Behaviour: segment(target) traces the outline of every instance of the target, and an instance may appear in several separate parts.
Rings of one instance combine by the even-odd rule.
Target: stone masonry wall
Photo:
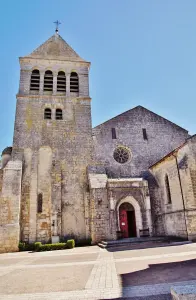
[[[92,242],[94,243],[99,242],[103,240],[109,240],[113,239],[113,232],[111,226],[112,219],[111,218],[112,216],[110,211],[108,198],[107,195],[107,189],[105,188],[100,188],[96,189],[92,189],[90,197],[91,211],[91,234]]]
[[[123,177],[140,177],[144,176],[146,178],[148,168],[157,161],[183,143],[189,135],[187,131],[171,122],[140,106],[139,106],[117,116],[93,129],[93,135],[95,152],[97,161],[104,163],[107,169],[108,176],[112,178]],[[120,145],[127,147],[131,150],[131,158],[126,164],[119,164],[113,157],[113,151]],[[144,140],[142,128],[145,128],[147,133],[147,140]],[[115,128],[116,132],[116,139],[112,139],[112,128]]]
[[[186,226],[184,218],[183,206],[183,202],[182,197],[176,164],[174,156],[170,156],[164,163],[160,163],[158,166],[153,168],[153,172],[157,185],[154,192],[151,189],[151,206],[158,207],[158,210],[153,212],[155,213],[153,225],[155,228],[155,232],[158,236],[162,233],[163,229],[158,227],[163,225],[160,223],[163,222],[164,230],[165,235],[177,236],[185,238],[187,237]],[[168,175],[171,194],[171,204],[168,204],[167,194],[165,184],[165,178],[166,174]],[[158,189],[160,193],[156,193],[156,189]],[[158,194],[160,198],[157,198]]]
[[[67,236],[73,236],[79,239],[83,239],[89,237],[89,223],[84,215],[88,215],[86,202],[88,198],[88,188],[86,168],[92,161],[92,136],[91,113],[91,99],[89,98],[88,83],[88,75],[89,63],[83,62],[76,62],[41,59],[29,59],[25,58],[20,60],[21,64],[21,77],[19,93],[17,96],[17,102],[13,149],[13,159],[23,158],[24,162],[22,186],[21,237],[24,241],[32,242],[38,240],[47,242],[51,239],[52,235]],[[29,91],[31,70],[35,68],[40,70],[40,90],[37,95]],[[65,95],[56,91],[56,77],[59,70],[64,70],[67,77],[67,91]],[[49,94],[43,91],[43,87],[44,73],[46,69],[52,70],[54,77],[53,81],[54,85],[53,93]],[[79,93],[70,93],[69,88],[69,77],[72,70],[76,71],[79,76]],[[37,201],[39,192],[43,195],[43,209],[42,213],[37,213]],[[52,120],[44,120],[44,108],[51,108],[52,112]],[[63,120],[55,120],[55,110],[60,107],[63,112]]]
[[[196,183],[195,170],[196,170],[195,155],[196,146],[195,137],[189,139],[183,146],[151,168],[157,184],[152,191],[151,199],[152,203],[152,207],[158,207],[157,211],[155,211],[155,221],[154,225],[158,234],[163,230],[159,227],[163,224],[165,235],[173,235],[188,238],[191,240],[196,238],[196,201],[194,191]],[[167,196],[165,182],[166,173],[168,175],[171,194],[171,204],[167,204]],[[179,168],[179,174],[177,173]]]
[[[115,240],[117,237],[117,231],[120,231],[119,224],[119,213],[118,209],[120,204],[123,200],[125,201],[132,201],[133,206],[135,210],[136,222],[136,226],[137,236],[139,236],[139,230],[145,228],[149,228],[151,233],[151,218],[150,203],[148,193],[148,187],[147,182],[141,179],[108,179],[102,167],[96,167],[90,170],[89,174],[90,194],[90,204],[91,212],[90,216],[91,224],[90,228],[91,232],[92,242],[95,243],[99,242],[102,240]]]
[[[187,226],[188,236],[190,240],[195,240],[196,238],[196,192],[195,194],[196,188],[196,137],[194,136],[188,140],[186,145],[180,149],[179,149],[177,157],[180,172],[180,176],[182,184],[182,189],[184,198],[186,215],[186,220]]]
[[[19,225],[20,219],[20,210],[21,188],[22,164],[20,161],[9,161],[6,167],[2,170],[0,170],[1,175],[0,184],[0,253],[7,252],[13,252],[18,251],[18,246],[20,238],[20,229]]]

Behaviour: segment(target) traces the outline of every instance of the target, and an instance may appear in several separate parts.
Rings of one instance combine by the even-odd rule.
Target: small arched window
[[[70,92],[79,92],[79,85],[78,74],[76,72],[72,72],[70,78]]]
[[[65,93],[66,91],[66,79],[65,72],[61,71],[59,71],[57,77],[57,92]]]
[[[44,91],[48,91],[49,92],[53,91],[53,75],[52,71],[48,70],[45,72],[44,79]]]
[[[63,118],[62,109],[56,109],[56,120],[62,120]]]
[[[43,200],[43,196],[40,192],[38,195],[37,202],[37,211],[38,213],[42,213]]]
[[[32,71],[31,76],[30,87],[30,91],[39,91],[40,83],[40,74],[39,70],[36,69]]]
[[[165,178],[165,186],[166,190],[167,204],[171,204],[172,203],[171,198],[171,193],[169,181],[168,175],[166,175]]]
[[[44,119],[51,119],[51,117],[52,113],[50,108],[46,108],[44,111]]]

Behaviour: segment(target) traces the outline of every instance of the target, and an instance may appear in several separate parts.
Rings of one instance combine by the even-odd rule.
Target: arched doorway
[[[136,223],[135,211],[133,205],[127,202],[123,203],[119,206],[119,221],[120,229],[122,233],[123,238],[135,237],[137,236]]]

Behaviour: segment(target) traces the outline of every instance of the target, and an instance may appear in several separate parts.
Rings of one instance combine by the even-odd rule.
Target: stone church
[[[115,117],[92,129],[91,120],[91,99],[89,93],[89,75],[90,63],[81,58],[62,38],[57,32],[29,55],[20,58],[20,80],[17,98],[13,145],[3,150],[0,173],[0,252],[17,251],[19,241],[31,243],[36,241],[53,242],[72,237],[78,240],[91,239],[93,244],[103,240],[114,240],[118,238],[139,237],[144,235],[155,236],[176,236],[191,240],[196,239],[196,136],[190,136],[187,130],[156,114],[141,106],[136,107]]]

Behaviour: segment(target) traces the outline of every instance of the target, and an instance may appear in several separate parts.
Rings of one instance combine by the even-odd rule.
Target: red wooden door
[[[128,226],[127,211],[124,209],[119,209],[119,215],[120,229],[122,233],[123,238],[128,238],[129,236]]]

